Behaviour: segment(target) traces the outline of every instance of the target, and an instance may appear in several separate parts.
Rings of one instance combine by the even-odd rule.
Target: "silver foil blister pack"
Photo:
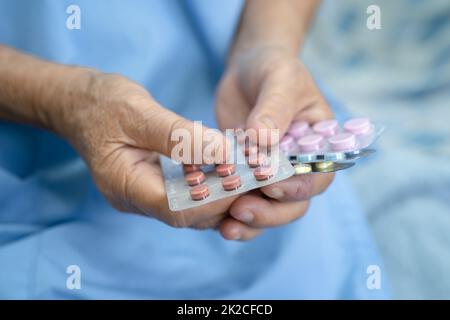
[[[342,126],[335,120],[327,120],[319,122],[311,126],[304,122],[300,121],[292,124],[285,136],[280,140],[280,148],[292,163],[333,162],[351,161],[368,155],[375,150],[370,147],[385,130],[385,126],[380,124],[370,122],[368,118],[354,118],[347,120]]]

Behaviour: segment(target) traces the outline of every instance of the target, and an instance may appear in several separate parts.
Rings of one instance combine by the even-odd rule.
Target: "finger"
[[[310,97],[306,100],[309,102],[305,104],[305,107],[300,109],[296,114],[293,121],[301,120],[312,124],[324,120],[333,119],[334,117],[333,111],[319,89],[315,82],[311,79],[308,90]]]
[[[279,128],[279,136],[284,135],[289,126],[293,121],[300,120],[312,123],[322,120],[333,118],[333,114],[327,102],[323,97],[318,87],[306,68],[299,63],[297,68],[290,67],[289,69],[281,68],[273,72],[263,83],[254,109],[249,116],[247,122],[247,126],[256,130],[264,129]],[[271,144],[278,142],[270,139],[258,139],[258,143],[262,145]]]
[[[300,97],[298,94],[299,90],[297,81],[291,81],[292,77],[299,78],[296,74],[286,70],[277,70],[270,74],[262,82],[259,93],[256,100],[256,103],[247,120],[247,127],[256,130],[258,137],[258,141],[252,141],[264,146],[279,142],[277,141],[272,141],[270,137],[279,129],[279,135],[284,135],[296,112]],[[263,139],[261,133],[267,133]]]
[[[250,105],[243,95],[242,91],[237,86],[238,82],[236,78],[236,74],[232,72],[228,72],[221,81],[218,87],[216,95],[216,106],[215,110],[218,127],[222,130],[241,127],[245,127],[246,120],[250,111]]]
[[[247,225],[232,218],[227,218],[220,224],[219,230],[223,238],[227,240],[236,240],[245,241],[250,240],[256,237],[262,233],[262,230],[260,229],[250,227]]]
[[[141,119],[136,123],[132,123],[125,126],[126,134],[134,139],[138,147],[145,148],[162,154],[171,158],[176,161],[188,164],[201,164],[224,163],[229,159],[230,153],[230,143],[219,130],[208,128],[199,122],[192,122],[160,106],[155,102],[149,101],[147,109],[131,119]]]
[[[318,194],[322,193],[331,183],[334,178],[334,173],[325,173],[321,174],[309,174],[294,176],[280,182],[265,186],[260,189],[262,193],[271,198],[281,201],[298,201],[307,200]]]
[[[292,222],[303,215],[306,211],[308,207],[308,201],[290,202],[280,202],[276,200],[269,199],[265,199],[255,194],[248,194],[237,199],[231,206],[229,211],[231,216],[237,220],[243,222],[249,226],[259,228],[272,227]]]
[[[231,205],[239,196],[234,196],[225,198],[209,203],[193,208],[188,209],[175,212],[169,212],[169,217],[175,219],[175,225],[178,225],[182,227],[190,227],[198,229],[202,229],[211,228],[217,227],[222,220],[228,215],[228,210]]]

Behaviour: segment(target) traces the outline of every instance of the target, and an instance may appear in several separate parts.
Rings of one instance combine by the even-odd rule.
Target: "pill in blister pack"
[[[359,153],[370,146],[383,132],[386,127],[371,123],[368,118],[352,118],[340,126],[337,120],[326,120],[318,122],[311,126],[307,122],[301,121],[293,123],[288,130],[285,136],[280,140],[280,149],[288,156],[291,161],[303,163],[314,162],[341,161],[357,159]]]
[[[191,208],[245,192],[287,179],[294,174],[294,168],[282,153],[275,153],[267,154],[260,151],[257,147],[244,144],[238,144],[234,142],[233,163],[229,163],[214,165],[181,165],[164,156],[160,156],[160,162],[164,177],[167,196],[170,210],[177,211]]]

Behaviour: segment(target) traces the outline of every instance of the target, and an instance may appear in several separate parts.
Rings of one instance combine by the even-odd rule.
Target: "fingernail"
[[[234,227],[236,228],[232,228],[229,233],[229,239],[232,240],[240,240],[242,236],[241,231],[239,227]]]
[[[262,123],[269,129],[276,129],[277,127],[274,121],[268,116],[263,116],[258,120]]]
[[[274,187],[276,188],[269,189],[267,192],[269,196],[270,197],[276,199],[281,199],[284,195],[284,191],[280,188]]]
[[[239,212],[233,216],[236,218],[236,219],[245,223],[249,223],[253,221],[254,217],[253,213],[252,213],[249,211],[241,211],[243,212]]]

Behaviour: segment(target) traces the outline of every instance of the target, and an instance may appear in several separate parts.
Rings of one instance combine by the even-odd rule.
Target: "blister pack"
[[[349,168],[355,165],[354,161],[371,154],[376,151],[371,146],[386,128],[381,125],[373,124],[368,118],[354,118],[345,122],[341,127],[336,120],[328,120],[319,122],[311,126],[305,122],[294,122],[275,150],[263,152],[258,146],[248,144],[248,138],[234,131],[230,137],[232,147],[231,160],[227,163],[215,165],[183,165],[163,156],[159,158],[164,177],[169,208],[173,211],[178,211],[195,207],[252,190],[284,180],[294,175],[335,172]]]
[[[353,160],[366,155],[368,149],[385,130],[385,126],[372,123],[368,118],[353,118],[346,121],[341,127],[336,119],[317,122],[311,127],[307,122],[301,121],[293,123],[286,134],[280,141],[280,148],[292,163],[331,162]]]
[[[235,137],[232,142],[233,150],[231,157],[232,162],[216,165],[182,165],[175,162],[171,159],[163,156],[159,158],[164,177],[168,202],[170,210],[177,211],[191,208],[245,192],[287,179],[295,173],[295,169],[283,154],[279,152],[268,154],[252,149],[247,145],[237,144]]]

